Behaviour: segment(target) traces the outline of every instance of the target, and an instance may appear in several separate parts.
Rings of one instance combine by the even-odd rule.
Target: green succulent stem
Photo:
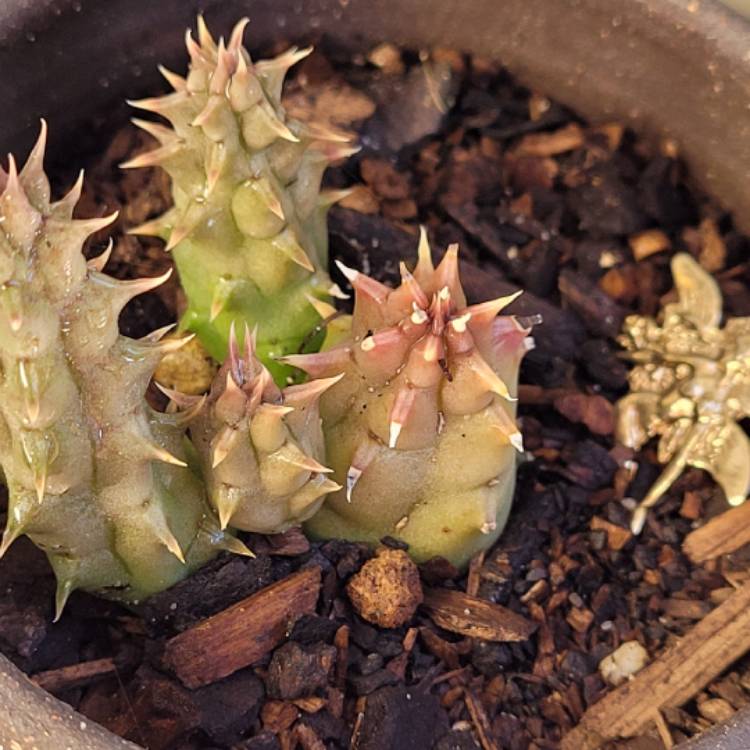
[[[118,334],[118,315],[130,299],[161,284],[167,277],[118,281],[102,273],[109,251],[87,263],[80,249],[86,237],[110,224],[114,216],[83,221],[71,218],[82,187],[81,179],[64,199],[51,203],[49,182],[43,170],[46,126],[20,175],[11,157],[9,172],[0,171],[0,462],[9,493],[8,519],[0,548],[0,555],[23,533],[46,552],[58,580],[57,615],[71,592],[80,588],[130,603],[168,587],[224,549],[242,550],[242,545],[222,531],[205,498],[202,482],[185,464],[183,416],[153,411],[144,396],[154,369],[165,352],[181,345],[181,340],[163,339],[164,329],[137,341]]]
[[[295,371],[277,361],[278,357],[299,352],[320,319],[311,300],[327,300],[332,288],[328,275],[326,212],[339,193],[321,193],[320,182],[327,164],[353,152],[341,135],[309,126],[287,117],[281,104],[281,92],[287,69],[311,51],[293,49],[272,60],[253,61],[241,42],[246,21],[239,22],[227,43],[215,41],[200,18],[197,42],[188,34],[189,71],[186,78],[164,71],[175,92],[163,97],[133,103],[138,107],[166,118],[172,127],[137,119],[136,123],[159,140],[159,148],[127,162],[126,167],[162,166],[171,177],[174,207],[159,218],[132,231],[164,237],[173,255],[188,302],[180,328],[195,332],[209,353],[220,363],[227,357],[229,331],[233,321],[258,329],[257,354],[281,386]]]

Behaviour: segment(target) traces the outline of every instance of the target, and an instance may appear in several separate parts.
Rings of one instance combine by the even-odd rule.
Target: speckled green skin
[[[72,590],[79,588],[132,602],[174,584],[232,542],[222,533],[205,500],[202,484],[183,463],[183,417],[154,412],[143,398],[154,368],[166,348],[180,344],[158,342],[163,331],[138,341],[118,335],[117,317],[129,299],[158,285],[164,278],[120,282],[100,272],[107,255],[87,264],[80,250],[85,237],[109,224],[113,218],[74,221],[71,216],[81,188],[81,182],[60,202],[50,203],[50,187],[42,168],[45,129],[20,176],[11,160],[9,173],[0,172],[0,461],[9,491],[8,519],[0,554],[22,533],[45,551],[58,579],[57,614]]]
[[[172,178],[173,208],[157,220],[132,231],[163,236],[173,253],[188,304],[180,327],[196,332],[209,353],[221,363],[225,358],[231,322],[258,328],[258,355],[280,385],[293,371],[274,360],[279,356],[299,351],[320,319],[309,299],[328,297],[326,210],[335,196],[320,194],[320,180],[328,162],[352,152],[334,134],[319,132],[286,117],[279,100],[286,70],[306,53],[292,50],[275,59],[253,63],[241,43],[245,21],[236,26],[228,45],[216,44],[200,20],[198,44],[188,34],[189,72],[185,79],[164,71],[175,92],[164,97],[134,103],[137,107],[162,115],[173,128],[142,121],[135,121],[160,141],[160,148],[128,162],[127,167],[161,165]]]

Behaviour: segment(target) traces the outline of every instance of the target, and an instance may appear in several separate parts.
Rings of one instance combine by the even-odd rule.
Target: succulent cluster
[[[323,394],[321,404],[328,461],[334,470],[333,479],[341,484],[306,527],[315,535],[375,542],[386,535],[404,540],[418,561],[440,554],[460,566],[476,552],[491,545],[505,525],[513,495],[517,452],[522,451],[522,438],[515,421],[515,392],[520,361],[530,343],[528,327],[514,317],[497,315],[517,294],[468,307],[459,278],[457,246],[450,246],[435,269],[424,232],[420,242],[418,263],[412,274],[402,263],[400,287],[392,289],[359,272],[341,266],[356,293],[350,336],[322,353],[286,357],[285,361],[317,378],[344,374],[342,379]]]
[[[190,66],[187,78],[163,71],[175,91],[167,96],[135,102],[135,106],[167,118],[172,128],[147,120],[134,121],[158,140],[161,146],[128,162],[124,167],[162,166],[171,177],[174,207],[161,217],[132,231],[163,237],[172,252],[188,302],[181,328],[196,332],[209,353],[220,362],[227,354],[229,330],[233,321],[245,322],[258,329],[258,355],[280,383],[291,371],[277,363],[276,357],[301,350],[320,319],[310,298],[326,299],[334,290],[327,273],[326,211],[341,193],[320,191],[321,176],[329,163],[354,152],[344,136],[290,119],[285,114],[280,101],[283,82],[288,69],[311,51],[292,49],[272,60],[252,61],[242,42],[246,19],[236,25],[226,46],[223,40],[216,43],[200,17],[198,41],[187,35]]]
[[[71,217],[82,187],[81,179],[65,198],[53,204],[43,167],[46,127],[20,175],[11,158],[8,173],[0,171],[0,267],[0,461],[9,493],[8,519],[0,553],[24,533],[47,553],[58,580],[57,609],[59,614],[70,592],[79,587],[131,602],[169,586],[212,557],[220,548],[243,549],[241,543],[221,531],[204,498],[201,483],[185,464],[182,443],[186,416],[157,413],[147,405],[144,395],[153,371],[164,352],[181,344],[181,340],[161,341],[164,329],[137,341],[119,335],[116,321],[122,308],[132,298],[161,284],[165,278],[118,281],[102,273],[109,251],[87,264],[81,250],[83,241],[115,218],[75,220]]]
[[[312,534],[375,542],[387,534],[405,540],[418,561],[440,554],[460,566],[500,535],[510,508],[521,436],[515,421],[515,388],[532,321],[497,315],[515,296],[468,307],[458,274],[457,247],[451,246],[435,269],[424,232],[414,273],[401,264],[402,284],[394,290],[354,270],[341,267],[356,293],[353,316],[340,316],[329,327],[322,353],[300,354],[320,322],[338,316],[327,297],[337,291],[327,276],[325,211],[332,199],[318,190],[324,166],[351,151],[331,135],[287,119],[279,102],[287,68],[306,53],[293,50],[273,60],[253,63],[241,43],[245,21],[236,26],[227,45],[214,41],[200,20],[198,44],[188,35],[191,69],[186,79],[165,72],[176,93],[138,104],[169,119],[173,127],[139,121],[162,145],[127,166],[162,165],[172,177],[175,208],[139,231],[162,235],[172,251],[189,301],[182,328],[194,330],[221,365],[206,395],[192,396],[163,388],[172,401],[164,414],[149,407],[144,396],[158,362],[193,338],[167,335],[170,326],[136,341],[118,334],[117,316],[130,299],[160,285],[168,277],[119,281],[102,273],[111,248],[87,263],[81,249],[86,238],[114,219],[73,220],[82,182],[54,204],[43,168],[45,129],[20,175],[12,159],[7,174],[0,169],[0,464],[9,493],[8,519],[0,555],[23,533],[47,553],[58,580],[57,615],[73,589],[81,588],[130,603],[170,586],[222,550],[251,554],[230,530],[276,533],[307,520]],[[308,382],[281,388],[275,381],[304,371]],[[214,367],[202,360],[201,377],[208,383]]]

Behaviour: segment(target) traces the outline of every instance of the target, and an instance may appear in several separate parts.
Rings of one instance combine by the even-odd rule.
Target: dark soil
[[[686,249],[718,276],[730,316],[750,314],[748,242],[714,204],[691,190],[672,142],[652,150],[615,124],[595,128],[554,102],[520,87],[505,71],[485,61],[437,50],[429,61],[383,46],[372,62],[341,60],[318,52],[303,64],[289,88],[290,108],[357,130],[363,151],[326,175],[330,186],[360,186],[350,198],[330,213],[331,255],[384,280],[394,280],[399,258],[415,256],[417,226],[425,223],[439,252],[450,242],[460,242],[467,291],[474,301],[493,298],[519,285],[527,290],[521,314],[544,314],[522,373],[523,390],[520,413],[529,460],[520,467],[515,507],[508,528],[469,581],[438,560],[421,568],[422,579],[431,586],[478,590],[478,595],[523,615],[538,625],[529,641],[510,644],[467,638],[441,630],[421,608],[408,624],[390,631],[369,625],[354,613],[344,587],[372,553],[362,546],[339,541],[310,545],[297,536],[279,540],[249,537],[258,559],[222,558],[134,613],[84,594],[74,593],[59,624],[51,624],[53,580],[42,555],[25,539],[15,544],[0,567],[0,650],[30,674],[112,656],[116,666],[101,679],[56,687],[57,694],[90,718],[153,750],[172,748],[428,750],[550,749],[609,688],[597,673],[598,662],[624,641],[639,640],[653,658],[707,613],[743,575],[744,553],[703,566],[693,566],[680,550],[685,535],[704,519],[724,509],[724,497],[706,474],[688,470],[650,516],[642,536],[630,536],[625,497],[640,498],[659,471],[652,448],[635,456],[613,443],[613,402],[626,391],[626,369],[614,339],[627,312],[654,314],[672,287],[668,266],[671,253]],[[315,564],[324,572],[317,612],[295,623],[287,641],[261,662],[212,685],[191,691],[162,669],[164,639],[300,568]],[[121,208],[109,272],[120,277],[156,274],[171,264],[160,243],[124,236],[121,231],[159,213],[168,205],[169,181],[156,171],[121,172],[116,165],[149,144],[128,125],[109,139],[104,155],[90,161],[80,215],[99,215]],[[722,699],[731,711],[750,701],[750,668],[741,662],[688,705],[665,716],[676,741],[711,725],[698,706],[708,697]],[[176,282],[131,304],[120,321],[124,332],[136,337],[175,319],[181,301]],[[664,235],[645,235],[668,247],[650,254],[642,232],[656,229]],[[660,747],[647,737],[620,747]],[[104,238],[95,238],[89,250],[96,255]],[[71,176],[62,171],[55,179],[62,186]]]

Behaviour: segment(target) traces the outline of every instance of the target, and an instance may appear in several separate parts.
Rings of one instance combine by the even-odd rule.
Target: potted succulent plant
[[[165,588],[221,549],[249,553],[228,527],[273,534],[310,517],[330,492],[329,502],[310,524],[312,534],[377,542],[391,530],[422,561],[438,554],[461,566],[498,536],[507,519],[520,434],[513,420],[516,371],[535,318],[494,319],[512,297],[467,307],[453,248],[435,269],[425,239],[413,274],[404,267],[395,291],[355,270],[342,268],[357,297],[349,333],[332,325],[326,343],[316,321],[339,315],[331,308],[323,213],[331,202],[317,194],[324,165],[351,152],[335,133],[276,118],[281,82],[295,54],[247,69],[240,24],[224,46],[202,30],[187,79],[167,75],[178,95],[141,104],[171,121],[174,129],[144,124],[162,145],[152,156],[138,156],[130,166],[164,165],[172,179],[176,208],[139,231],[161,236],[174,254],[189,299],[182,328],[197,332],[210,354],[224,362],[207,397],[199,402],[168,391],[175,408],[164,414],[146,409],[142,388],[162,355],[181,344],[160,334],[135,343],[117,337],[116,318],[122,304],[153,285],[149,279],[117,284],[101,273],[104,261],[82,261],[80,242],[101,225],[71,220],[76,194],[54,204],[42,168],[44,132],[24,169],[3,174],[5,248],[22,248],[6,270],[8,393],[17,398],[18,409],[5,408],[9,428],[23,434],[21,460],[3,465],[12,497],[3,549],[24,532],[46,549],[58,578],[58,614],[74,587],[107,592],[129,602]],[[386,39],[410,47],[449,46],[503,60],[513,73],[596,121],[618,117],[645,133],[676,142],[696,181],[747,226],[750,121],[744,101],[750,66],[741,48],[746,22],[716,3],[505,3],[501,8],[433,2],[425,25],[425,5],[321,1],[308,8],[259,2],[252,7],[254,39],[261,43],[307,36],[314,28],[354,52]],[[9,110],[0,127],[3,146],[22,153],[39,114],[50,119],[53,149],[92,116],[120,117],[119,99],[153,89],[151,68],[177,60],[181,30],[190,25],[195,8],[180,3],[92,5],[73,1],[51,9],[10,2],[0,13],[0,87]],[[0,728],[0,740],[42,747],[128,747],[35,689],[4,660],[1,691],[12,708]],[[52,503],[36,510],[56,487],[80,487],[78,520],[59,534],[61,510]],[[227,26],[240,12],[239,4],[206,2],[202,7],[213,26]],[[78,460],[69,446],[89,444],[91,425],[118,426],[100,432],[91,466]],[[90,504],[91,496],[122,520],[114,542]],[[194,199],[190,191],[196,153],[210,191]],[[440,509],[444,488],[455,476],[466,479],[466,489],[445,491],[449,502],[461,499],[461,511]],[[60,374],[50,401],[34,396],[52,370]],[[193,461],[207,480],[207,496],[182,469]],[[314,379],[285,387],[292,365]],[[112,391],[100,374],[117,370],[120,390]],[[187,419],[193,420],[191,448],[180,439]],[[227,251],[234,241],[243,254],[241,269]],[[499,440],[505,450],[483,457],[491,440]],[[259,326],[257,335],[231,325],[241,321]],[[734,123],[720,138],[716,120]],[[188,105],[178,97],[186,87],[194,95]],[[248,173],[229,168],[247,159]],[[328,434],[325,452],[318,408]],[[262,252],[276,260],[253,265]],[[227,216],[239,233],[221,226]],[[363,500],[352,513],[353,492]],[[237,156],[245,143],[253,156]]]

